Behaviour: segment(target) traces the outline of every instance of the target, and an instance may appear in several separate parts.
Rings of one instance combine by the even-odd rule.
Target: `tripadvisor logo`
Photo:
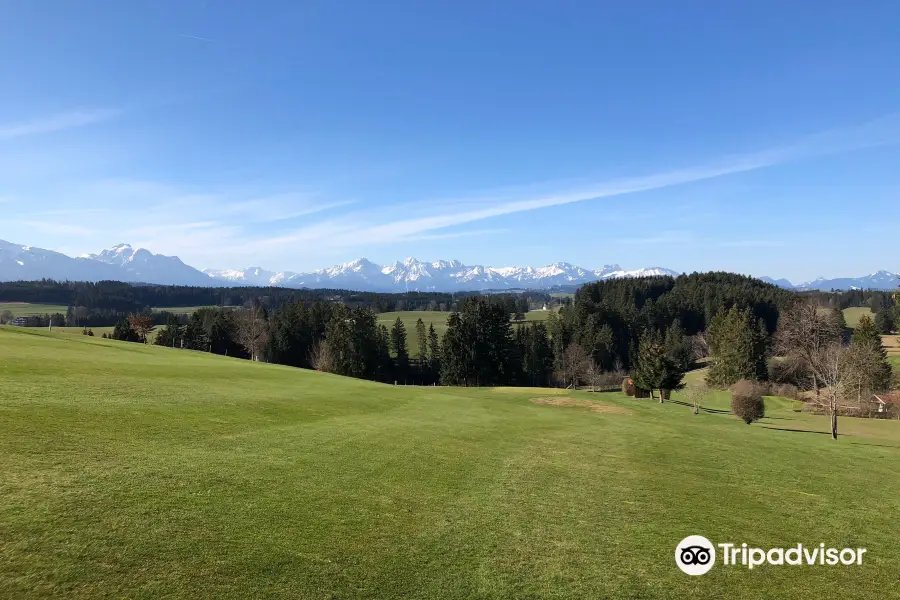
[[[693,535],[682,540],[675,549],[675,560],[678,567],[685,573],[693,576],[706,574],[716,564],[716,547],[721,551],[722,564],[726,566],[742,566],[751,570],[755,567],[765,564],[781,566],[814,565],[825,566],[846,565],[861,565],[867,548],[826,548],[824,543],[810,547],[800,544],[787,548],[776,548],[766,549],[750,547],[746,544],[724,543],[714,544],[703,536]]]
[[[706,573],[714,566],[716,558],[715,547],[707,538],[697,535],[692,535],[682,540],[675,549],[675,557],[676,563],[681,570],[689,575],[702,575]]]

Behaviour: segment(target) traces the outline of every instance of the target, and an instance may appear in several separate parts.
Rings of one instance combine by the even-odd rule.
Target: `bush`
[[[762,395],[758,385],[753,382],[746,380],[740,380],[732,386],[731,390],[732,394],[731,407],[732,412],[746,423],[749,424],[765,416],[764,409],[764,403]]]
[[[635,387],[632,380],[629,378],[624,378],[622,382],[622,391],[626,396],[631,397],[635,397]]]

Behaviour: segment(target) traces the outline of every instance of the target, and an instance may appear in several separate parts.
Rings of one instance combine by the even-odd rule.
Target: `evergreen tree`
[[[385,325],[379,325],[377,335],[378,371],[376,375],[376,380],[387,382],[394,380],[394,364],[391,355],[391,339],[389,331]]]
[[[397,377],[404,381],[408,374],[409,366],[409,358],[405,325],[398,316],[390,332],[391,350],[395,358],[396,369]]]
[[[666,352],[669,358],[683,371],[690,369],[693,364],[693,352],[690,344],[685,335],[679,321],[676,320],[673,325],[666,330],[665,343]]]
[[[420,361],[427,361],[427,354],[428,344],[426,328],[422,319],[418,318],[416,322],[416,338],[418,354]]]
[[[857,387],[857,399],[862,400],[862,391],[873,392],[879,392],[890,389],[892,370],[887,354],[878,331],[872,319],[865,315],[860,318],[852,337],[851,346],[852,350],[851,357],[851,379],[855,380]]]
[[[894,310],[887,308],[880,311],[875,314],[874,323],[876,330],[881,334],[890,334],[895,328]],[[898,324],[898,329],[900,329],[900,324]]]
[[[858,346],[882,346],[881,334],[877,329],[872,319],[867,314],[860,317],[856,328],[854,329],[851,344]]]
[[[716,315],[712,320],[708,331],[710,351],[713,363],[705,379],[710,386],[724,388],[728,387],[742,379],[757,381],[765,379],[767,375],[766,362],[766,338],[762,336],[765,328],[753,323],[750,311],[732,307],[729,311]]]
[[[538,322],[530,326],[522,326],[518,332],[520,350],[523,360],[524,381],[528,385],[535,387],[545,387],[549,385],[551,376],[553,371],[554,359],[546,326],[542,323]]]
[[[117,340],[132,342],[141,342],[140,334],[133,330],[127,318],[123,318],[116,324],[110,338]]]
[[[520,379],[522,366],[512,332],[509,313],[503,304],[492,302],[483,297],[473,297],[461,302],[459,312],[452,314],[448,320],[448,330],[444,336],[441,353],[441,382],[450,385],[480,386],[485,385],[510,385]]]
[[[428,333],[428,362],[431,379],[435,379],[440,376],[441,366],[441,349],[439,337],[433,325],[430,323]]]
[[[637,387],[651,392],[651,397],[654,390],[660,390],[660,402],[664,401],[667,392],[681,388],[684,372],[668,355],[664,341],[656,331],[652,330],[642,336],[638,345],[637,358],[632,378]]]

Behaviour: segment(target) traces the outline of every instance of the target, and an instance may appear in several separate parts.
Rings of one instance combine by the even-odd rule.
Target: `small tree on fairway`
[[[698,415],[702,404],[708,396],[710,391],[708,387],[702,382],[693,382],[688,384],[681,390],[681,394],[686,398],[693,408],[693,414]]]
[[[844,347],[837,343],[833,343],[817,349],[813,354],[811,366],[818,381],[824,385],[824,394],[817,395],[816,400],[826,414],[830,417],[832,439],[838,439],[838,416],[841,400],[845,398],[848,392],[849,374],[849,365],[852,354],[849,348]]]
[[[740,380],[732,386],[732,390],[731,409],[733,413],[744,421],[748,425],[755,421],[765,417],[765,407],[763,398],[759,387],[756,383],[746,380]]]
[[[666,392],[681,388],[684,375],[684,370],[671,359],[659,334],[653,330],[643,335],[638,346],[637,359],[632,379],[637,387],[650,391],[652,399],[654,390],[659,390],[661,404],[664,400]]]

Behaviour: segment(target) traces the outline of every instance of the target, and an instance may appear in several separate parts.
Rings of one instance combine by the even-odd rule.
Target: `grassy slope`
[[[18,302],[0,302],[0,313],[9,310],[15,317],[34,316],[59,313],[65,315],[68,309],[67,306],[51,304],[41,304]]]
[[[578,395],[628,409],[628,415],[535,405],[527,399],[556,391],[395,387],[197,353],[14,328],[0,328],[0,545],[0,597],[435,598],[696,598],[825,597],[883,598],[894,581],[900,541],[890,520],[900,511],[900,423],[842,419],[841,426],[853,434],[835,441],[799,430],[826,431],[824,419],[792,412],[774,401],[772,418],[748,427],[716,409],[694,417],[685,406],[627,399],[618,394]],[[869,548],[863,567],[716,568],[703,578],[685,577],[673,564],[673,548],[685,535],[698,533],[716,541],[744,541],[761,546],[797,544],[861,545]]]

